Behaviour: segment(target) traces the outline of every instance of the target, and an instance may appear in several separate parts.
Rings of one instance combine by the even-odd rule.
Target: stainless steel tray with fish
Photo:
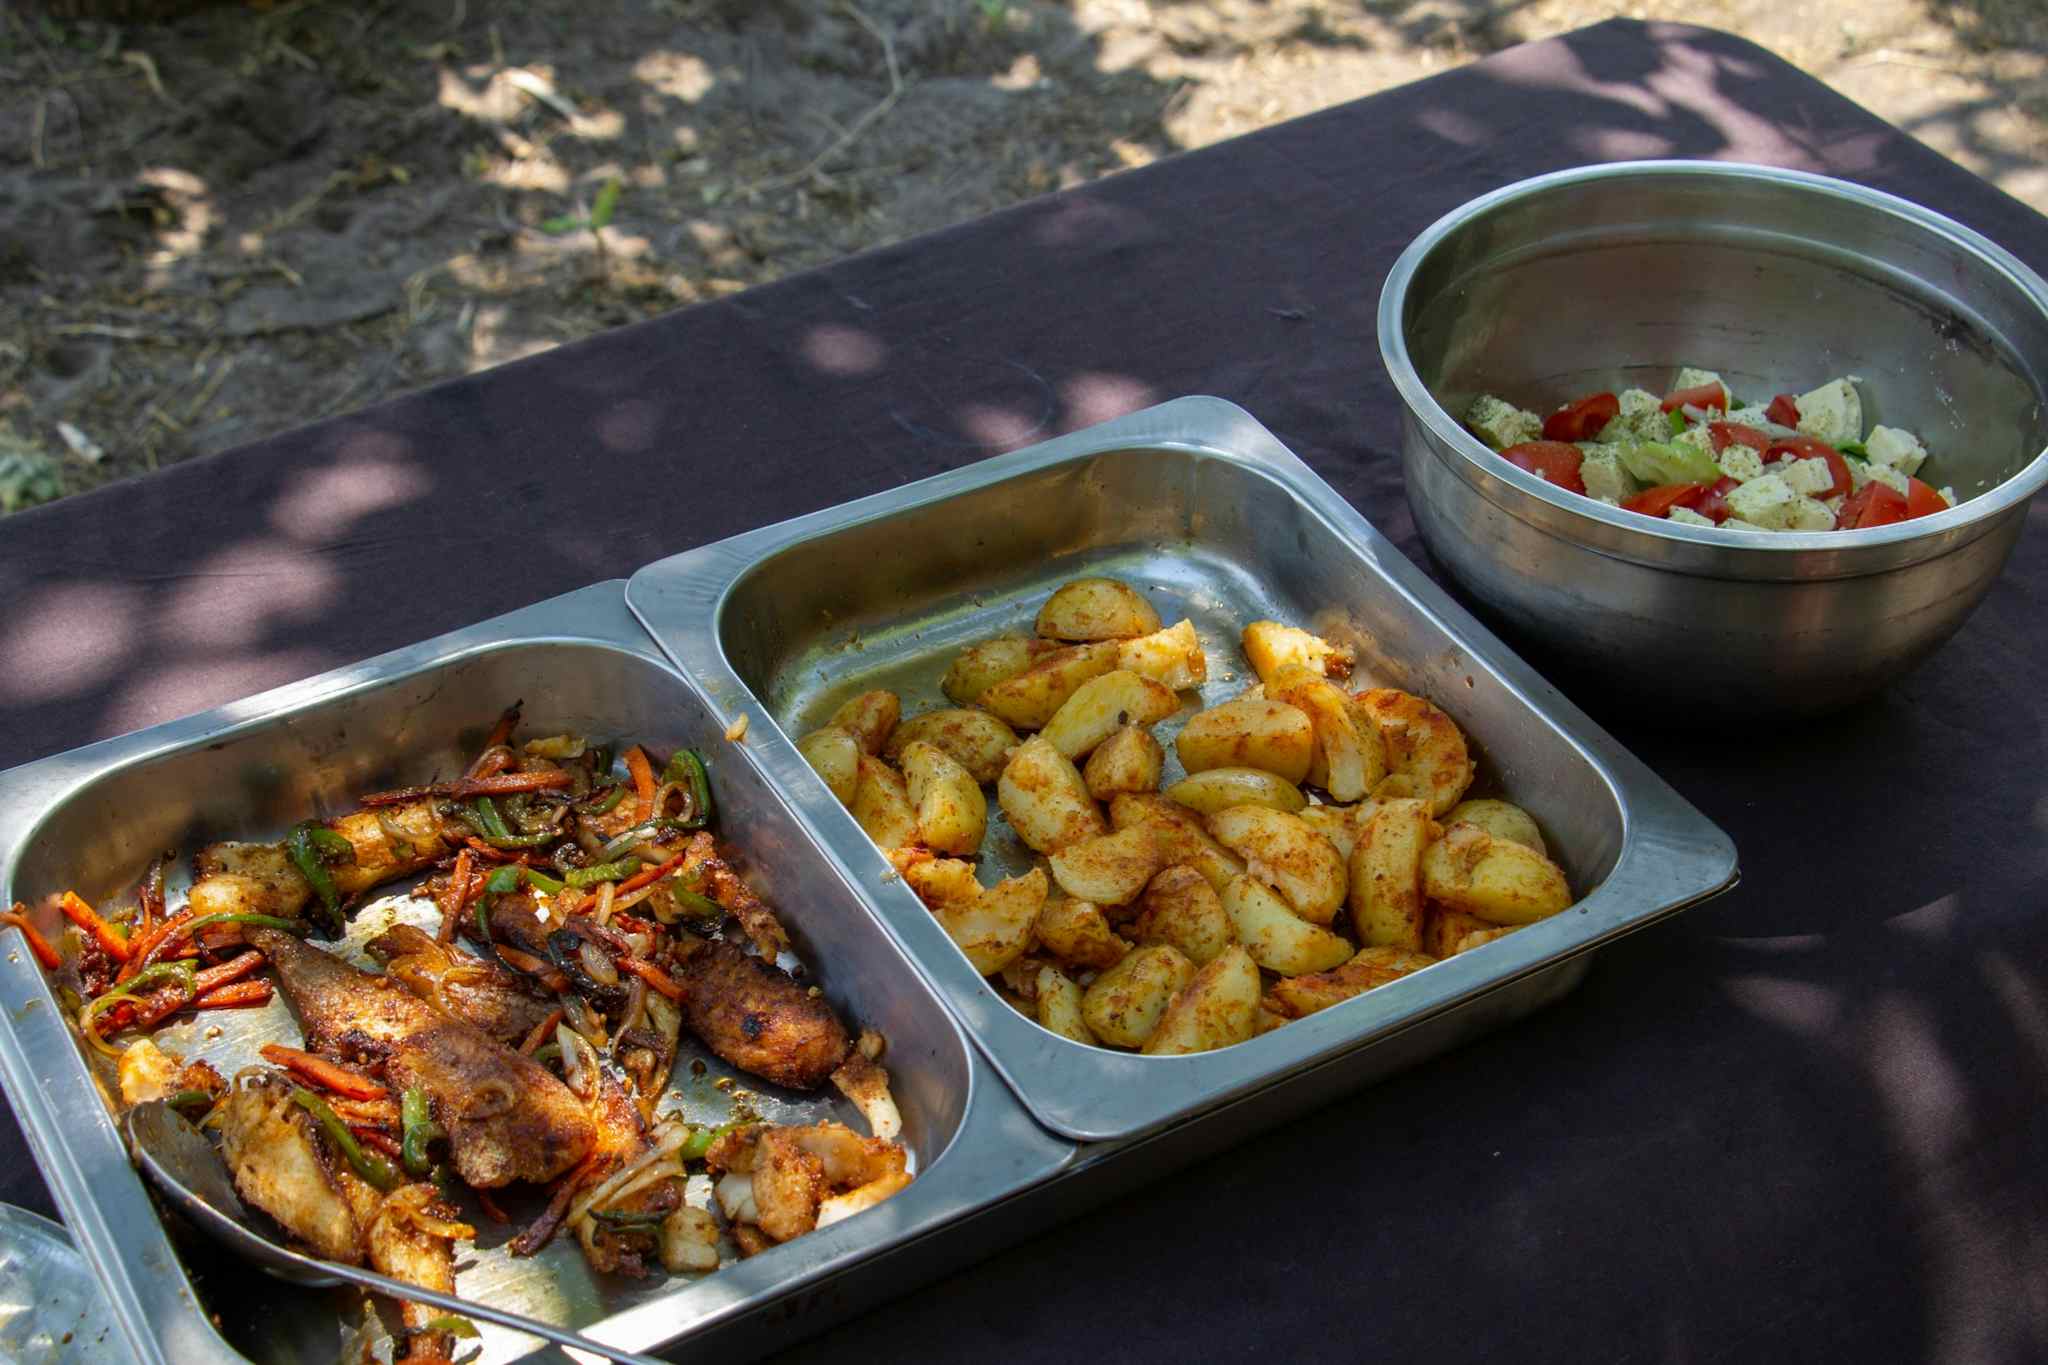
[[[469,1209],[479,1238],[458,1254],[456,1293],[574,1328],[628,1350],[713,1339],[728,1354],[786,1339],[937,1270],[935,1230],[961,1231],[1071,1160],[1074,1149],[1033,1125],[743,748],[723,742],[726,720],[651,646],[614,581],[200,715],[22,766],[0,777],[0,901],[41,902],[71,888],[92,899],[131,888],[158,850],[190,852],[209,839],[263,837],[378,786],[456,773],[497,708],[523,698],[528,734],[564,731],[699,747],[711,765],[722,837],[740,849],[819,985],[848,1022],[880,1030],[917,1175],[886,1203],[712,1273],[636,1280],[594,1274],[569,1238],[526,1260],[507,1254],[512,1232]],[[140,1360],[222,1359],[237,1352],[261,1361],[333,1361],[344,1327],[361,1321],[361,1299],[277,1283],[167,1226],[131,1165],[110,1110],[105,1069],[91,1062],[21,938],[8,931],[0,965],[0,1080],[69,1226]],[[865,1132],[845,1101],[775,1090],[697,1051],[685,1035],[668,1105],[715,1123],[739,1093],[762,1118],[793,1123],[831,1115]],[[159,1042],[233,1074],[267,1041],[301,1042],[283,996],[262,1009],[206,1013],[158,1030]],[[396,895],[363,909],[342,948],[349,953],[392,920],[431,912]],[[527,1355],[534,1342],[484,1325],[485,1361]]]
[[[1035,1116],[1049,1128],[1083,1142],[1126,1138],[1263,1094],[1271,1113],[1300,1101],[1275,1089],[1368,1079],[1543,1005],[1582,979],[1591,949],[1727,888],[1737,875],[1732,842],[1476,623],[1245,411],[1215,398],[1186,398],[975,465],[678,555],[641,570],[629,583],[628,602],[673,659],[686,660],[723,715],[750,715],[749,754],[779,786]],[[1241,626],[1263,618],[1308,627],[1355,647],[1362,676],[1428,697],[1451,714],[1473,745],[1480,778],[1472,793],[1502,796],[1534,812],[1580,898],[1568,911],[1235,1046],[1178,1058],[1120,1053],[1064,1039],[1018,1011],[981,977],[792,744],[852,695],[878,687],[898,693],[905,717],[943,701],[938,680],[962,646],[1006,632],[1031,633],[1034,612],[1058,584],[1089,574],[1120,578],[1141,590],[1166,622],[1192,618],[1211,663],[1203,706],[1242,692],[1248,679],[1232,676]],[[1030,854],[998,828],[984,847],[984,870],[1007,876],[1028,864]],[[1174,719],[1158,727],[1171,757]]]

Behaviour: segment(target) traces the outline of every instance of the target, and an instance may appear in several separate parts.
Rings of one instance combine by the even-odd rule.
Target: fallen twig
[[[829,145],[799,170],[748,185],[741,191],[750,197],[803,182],[819,171],[829,161],[851,146],[894,107],[901,97],[903,88],[893,40],[887,32],[849,0],[843,8],[882,43],[890,84],[889,93],[856,120]]]

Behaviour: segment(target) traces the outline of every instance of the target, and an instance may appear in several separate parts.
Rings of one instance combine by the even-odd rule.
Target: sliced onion
[[[562,1022],[556,1029],[556,1040],[561,1051],[565,1085],[581,1099],[590,1099],[595,1092],[597,1058],[586,1040]]]
[[[672,1117],[658,1125],[650,1136],[653,1140],[649,1148],[614,1175],[583,1193],[570,1207],[568,1220],[572,1222],[585,1216],[591,1208],[607,1202],[623,1190],[627,1183],[655,1163],[673,1154],[686,1141],[693,1131],[692,1126]],[[663,1177],[676,1173],[663,1171]]]
[[[619,975],[616,966],[610,956],[596,944],[585,938],[580,944],[579,956],[585,971],[592,979],[605,986],[616,986],[619,982]]]

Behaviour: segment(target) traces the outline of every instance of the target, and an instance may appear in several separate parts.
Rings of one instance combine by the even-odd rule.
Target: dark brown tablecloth
[[[1674,734],[1652,698],[1584,699],[1597,716],[1737,839],[1746,880],[1734,894],[1606,952],[1583,990],[1516,1029],[1399,1077],[1008,1251],[799,1348],[799,1357],[1480,1360],[2042,1359],[2048,1352],[2048,802],[2043,801],[2048,534],[2034,526],[1981,611],[1935,660],[1870,704],[1788,733],[1728,733],[1709,716]],[[0,767],[164,719],[419,639],[759,524],[861,495],[1176,395],[1217,393],[1248,408],[1418,560],[1395,455],[1397,401],[1380,368],[1372,320],[1384,271],[1415,232],[1469,197],[1532,173],[1594,160],[1663,155],[1755,160],[1836,174],[1929,203],[2048,268],[2048,224],[2028,210],[1762,51],[1711,31],[1615,22],[377,408],[0,522]],[[0,1198],[51,1209],[11,1124],[0,1138]]]

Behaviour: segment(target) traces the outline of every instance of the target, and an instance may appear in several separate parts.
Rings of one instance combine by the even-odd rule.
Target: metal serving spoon
[[[129,1109],[123,1123],[140,1164],[167,1199],[209,1234],[280,1279],[310,1287],[328,1287],[345,1281],[395,1298],[422,1303],[538,1337],[626,1365],[660,1365],[652,1358],[597,1342],[577,1333],[506,1310],[412,1285],[380,1274],[307,1255],[285,1247],[257,1230],[235,1191],[227,1171],[212,1143],[191,1123],[168,1106],[152,1100]]]

